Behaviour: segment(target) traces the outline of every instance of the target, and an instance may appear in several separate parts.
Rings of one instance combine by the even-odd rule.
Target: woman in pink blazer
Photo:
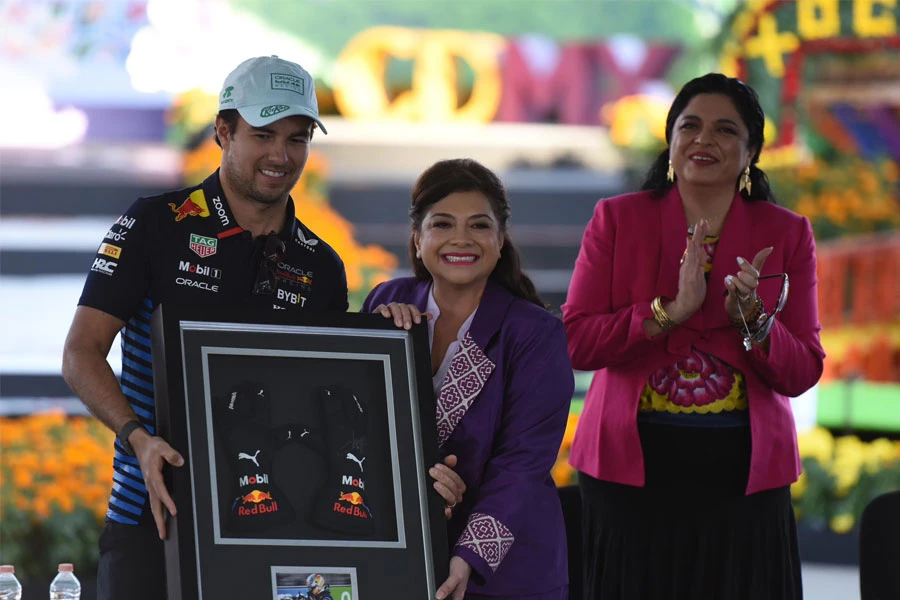
[[[574,368],[595,371],[569,459],[579,471],[583,500],[586,598],[621,599],[667,598],[790,599],[802,597],[797,539],[789,488],[801,471],[789,398],[810,389],[821,376],[824,356],[817,313],[815,245],[808,220],[776,205],[766,177],[756,165],[763,143],[764,116],[755,91],[736,79],[712,73],[688,82],[672,103],[666,122],[667,148],[652,167],[642,191],[600,201],[586,229],[563,313]]]

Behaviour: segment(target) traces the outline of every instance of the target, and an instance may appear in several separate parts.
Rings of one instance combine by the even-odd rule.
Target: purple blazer
[[[454,454],[459,458],[456,470],[468,488],[448,525],[452,554],[464,558],[474,569],[467,588],[470,593],[512,598],[549,591],[567,585],[566,533],[557,490],[550,476],[562,439],[575,383],[561,320],[530,302],[515,297],[499,285],[489,281],[469,331],[455,354],[437,400],[437,424],[442,456]],[[425,311],[430,282],[403,277],[380,284],[368,295],[362,310],[369,313],[376,306],[394,301],[414,305]]]

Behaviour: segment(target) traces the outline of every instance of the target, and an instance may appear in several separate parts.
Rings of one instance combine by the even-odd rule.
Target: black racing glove
[[[224,439],[232,471],[234,496],[224,526],[231,531],[258,531],[291,522],[296,513],[272,479],[272,466],[276,451],[290,443],[302,441],[309,433],[309,429],[300,424],[292,424],[271,428],[269,424],[270,409],[268,391],[261,383],[249,382],[236,385],[231,389],[227,399],[216,403],[218,427]]]
[[[313,512],[313,521],[320,526],[343,533],[371,535],[374,531],[374,515],[366,500],[368,492],[365,474],[365,462],[367,458],[367,416],[365,408],[356,395],[347,389],[339,386],[329,386],[318,390],[325,427],[324,435],[327,472],[325,482],[320,488]]]

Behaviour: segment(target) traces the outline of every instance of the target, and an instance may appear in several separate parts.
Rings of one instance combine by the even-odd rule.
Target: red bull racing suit
[[[286,246],[283,257],[270,267],[278,283],[272,295],[252,294],[265,237],[255,238],[238,225],[226,201],[217,171],[198,186],[136,201],[108,230],[93,260],[79,304],[100,310],[127,322],[122,331],[122,360],[121,389],[148,432],[155,433],[155,409],[151,358],[150,317],[156,306],[163,302],[239,308],[247,315],[264,315],[273,311],[347,311],[348,293],[344,265],[334,250],[294,217],[294,202],[288,200],[288,218],[279,236]],[[144,536],[161,552],[138,460],[125,454],[116,441],[112,489],[106,517],[108,526],[101,541],[101,552],[118,544],[130,544],[129,537]]]

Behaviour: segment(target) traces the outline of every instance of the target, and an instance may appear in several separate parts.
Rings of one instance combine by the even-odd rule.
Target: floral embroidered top
[[[652,374],[641,392],[638,417],[639,421],[673,425],[717,427],[749,426],[749,419],[746,384],[742,373],[716,357],[693,348],[690,356]],[[704,248],[708,255],[706,270],[707,279],[712,268],[712,260],[719,240],[719,236],[707,236],[704,240]]]

